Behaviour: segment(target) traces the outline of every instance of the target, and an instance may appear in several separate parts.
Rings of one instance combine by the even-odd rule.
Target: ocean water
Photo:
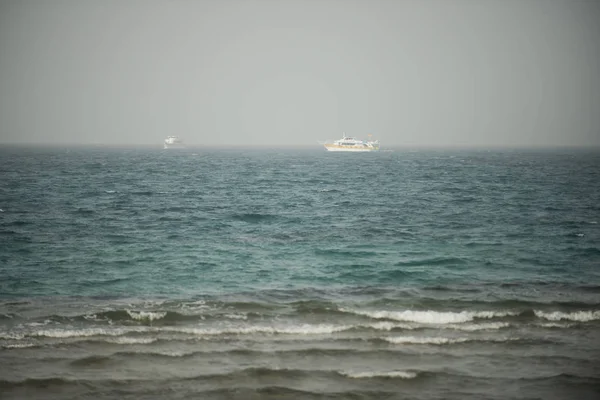
[[[600,394],[600,152],[568,150],[542,151],[399,151],[364,154],[328,153],[322,150],[161,150],[1,147],[0,153],[0,398],[9,399],[598,399]]]

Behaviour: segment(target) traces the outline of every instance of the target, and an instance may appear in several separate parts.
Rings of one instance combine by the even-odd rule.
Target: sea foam
[[[9,349],[17,349],[34,347],[37,345],[33,343],[15,343],[17,344],[12,344],[2,345],[2,348]]]
[[[533,311],[537,317],[552,321],[568,320],[573,321],[585,322],[600,319],[600,311],[579,311],[568,313],[556,311],[552,312],[546,312],[538,310]]]
[[[132,332],[144,332],[144,329],[134,328],[130,327],[126,329],[114,329],[96,328],[74,329],[59,329],[41,330],[31,333],[30,336],[57,338],[75,338],[80,337],[103,336],[120,336]]]
[[[417,377],[417,373],[408,371],[397,371],[377,372],[371,371],[373,372],[343,372],[339,373],[350,378],[360,379],[369,378],[377,378],[381,377],[386,378],[396,378],[411,379]]]
[[[127,314],[132,318],[136,320],[143,321],[150,321],[158,320],[164,318],[167,314],[167,312],[158,312],[142,311],[138,311],[126,310]]]
[[[504,317],[519,314],[515,312],[505,311],[478,311],[474,312],[470,311],[453,312],[423,311],[414,311],[410,310],[398,311],[369,311],[346,309],[341,309],[340,311],[352,313],[365,316],[376,319],[388,319],[400,321],[421,323],[426,324],[453,324],[469,322],[477,318],[482,319],[490,319],[496,317]]]
[[[114,337],[116,338],[111,338],[107,340],[107,342],[115,344],[149,344],[153,343],[157,341],[157,339],[153,338],[142,338],[122,337]]]
[[[384,340],[394,344],[433,344],[437,345],[459,343],[464,343],[470,340],[467,338],[457,338],[435,337],[421,337],[408,336],[404,337],[392,337],[384,338]]]
[[[496,330],[508,327],[511,325],[506,322],[489,322],[491,323],[469,324],[459,324],[447,325],[448,328],[465,331],[470,331],[491,330]]]
[[[518,338],[480,338],[458,337],[451,338],[447,337],[426,337],[404,336],[399,337],[388,337],[383,339],[386,341],[395,344],[429,344],[436,345],[453,344],[478,341],[493,342],[508,342],[517,340],[521,340]]]
[[[352,326],[342,325],[329,325],[325,324],[319,325],[313,325],[305,324],[303,325],[274,327],[276,326],[241,326],[222,329],[212,328],[195,328],[191,327],[171,328],[163,328],[162,331],[191,334],[203,336],[212,336],[232,334],[255,334],[259,333],[270,334],[314,335],[323,334],[328,334],[347,330],[352,328]]]

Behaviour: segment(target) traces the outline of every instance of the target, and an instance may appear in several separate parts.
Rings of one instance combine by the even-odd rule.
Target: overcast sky
[[[339,138],[342,132],[365,139],[368,133],[381,140],[384,146],[600,146],[600,1],[568,0],[392,0],[388,1],[314,0],[70,0],[0,0],[0,143],[161,144],[167,135],[179,135],[186,143],[200,145],[318,146],[317,141]]]

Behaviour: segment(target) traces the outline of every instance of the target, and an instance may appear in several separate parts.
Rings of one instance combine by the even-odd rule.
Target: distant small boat
[[[164,144],[164,149],[181,149],[185,148],[184,144],[178,136],[169,136],[165,139]]]
[[[343,138],[333,141],[324,143],[324,147],[325,147],[327,151],[350,152],[368,152],[379,151],[380,147],[379,141],[377,140],[374,141],[370,139],[365,141],[343,135]]]

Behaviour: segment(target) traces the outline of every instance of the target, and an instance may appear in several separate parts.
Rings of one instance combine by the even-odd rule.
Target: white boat
[[[165,139],[164,144],[164,149],[181,149],[185,148],[184,144],[178,136],[169,136]]]
[[[379,151],[380,146],[378,140],[371,140],[371,135],[369,135],[369,140],[360,140],[353,137],[349,137],[344,134],[342,138],[337,140],[324,143],[324,147],[325,147],[327,151],[350,152],[368,152]]]

